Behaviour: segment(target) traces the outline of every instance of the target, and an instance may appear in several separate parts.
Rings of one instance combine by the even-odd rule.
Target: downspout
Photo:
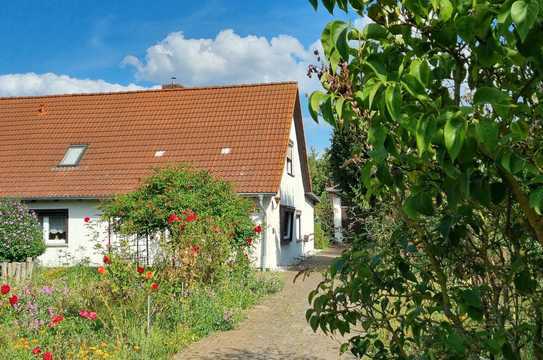
[[[267,263],[267,224],[265,223],[263,229],[263,234],[261,240],[261,250],[262,248],[261,257],[261,268],[263,271],[266,267]],[[259,194],[259,206],[262,212],[262,217],[264,221],[265,222],[266,222],[266,210],[264,206],[263,200],[264,196],[261,194]]]

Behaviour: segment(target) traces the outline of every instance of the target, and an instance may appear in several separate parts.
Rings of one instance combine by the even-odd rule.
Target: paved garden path
[[[307,294],[316,287],[322,276],[318,271],[312,272],[310,276],[305,279],[301,276],[293,283],[297,271],[294,269],[283,273],[285,284],[282,291],[269,297],[260,304],[248,311],[247,317],[235,330],[216,333],[190,346],[180,354],[176,355],[175,359],[233,360],[318,360],[339,359],[338,352],[340,342],[319,333],[314,333],[308,325],[305,319],[305,312],[308,306],[307,301]],[[330,249],[320,253],[301,264],[301,268],[307,267],[321,269],[341,253],[339,249]]]

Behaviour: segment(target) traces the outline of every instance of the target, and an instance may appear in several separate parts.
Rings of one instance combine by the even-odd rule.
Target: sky
[[[313,50],[319,47],[320,34],[327,22],[333,19],[323,8],[316,13],[307,0],[201,0],[197,1],[181,0],[20,0],[13,2],[7,2],[0,7],[0,96],[12,96],[133,90],[155,87],[170,82],[173,75],[184,86],[196,86],[293,80],[299,82],[308,145],[320,151],[328,146],[331,131],[327,125],[315,123],[308,114],[306,96],[319,87],[318,80],[306,78],[307,66],[316,62]],[[349,20],[348,15],[339,12],[333,17]]]

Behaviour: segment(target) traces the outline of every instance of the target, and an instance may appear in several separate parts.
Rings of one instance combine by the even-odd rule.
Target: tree
[[[312,148],[308,155],[308,163],[311,176],[312,183],[312,187],[314,192],[317,196],[321,196],[325,190],[327,186],[329,186],[331,181],[330,177],[329,162],[329,151],[325,149],[320,155],[316,149]]]
[[[322,118],[340,132],[361,131],[357,161],[360,171],[346,175],[362,184],[356,202],[374,212],[385,226],[381,233],[365,226],[357,243],[333,265],[326,279],[310,296],[312,307],[306,315],[311,326],[327,332],[349,333],[355,328],[362,331],[342,347],[358,355],[377,359],[394,358],[470,358],[543,359],[543,305],[541,276],[543,272],[543,159],[542,146],[543,2],[536,0],[401,0],[321,0],[330,14],[337,8],[356,13],[369,20],[362,30],[337,20],[326,25],[321,38],[326,62],[321,68],[311,67],[310,71],[318,75],[325,90],[313,93],[309,100],[309,110],[315,119]],[[310,0],[315,9],[320,5],[319,0]]]

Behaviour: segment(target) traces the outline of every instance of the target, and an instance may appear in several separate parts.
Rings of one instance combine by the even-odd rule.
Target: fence
[[[34,266],[33,258],[27,258],[27,262],[1,262],[0,265],[1,276],[2,280],[7,280],[9,279],[18,282],[30,278],[32,274]]]

